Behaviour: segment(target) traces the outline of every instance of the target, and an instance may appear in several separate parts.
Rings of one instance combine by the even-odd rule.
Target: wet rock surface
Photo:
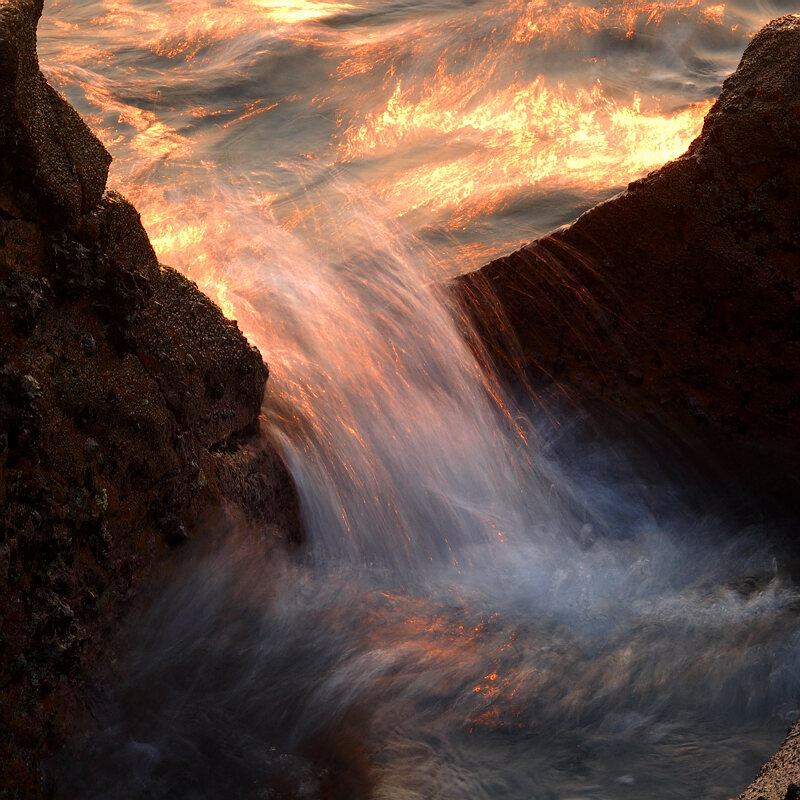
[[[3,76],[3,84],[0,88],[0,112],[3,122],[0,144],[2,148],[2,178],[0,182],[0,209],[10,215],[42,220],[46,226],[56,227],[64,223],[75,225],[82,215],[97,204],[104,190],[111,157],[68,103],[49,86],[39,70],[36,52],[36,29],[28,21],[42,12],[43,0],[20,0],[6,3],[0,9],[0,72]]]
[[[800,749],[797,742],[800,737],[800,722],[797,722],[789,729],[786,740],[776,754],[767,762],[751,785],[736,800],[797,800],[800,796]]]
[[[690,442],[704,442],[754,474],[753,459],[765,466],[763,487],[772,480],[790,506],[800,494],[800,77],[800,19],[789,15],[773,22],[755,36],[706,119],[702,132],[685,155],[629,186],[627,191],[587,212],[573,224],[455,281],[454,290],[477,328],[479,339],[505,373],[530,380],[535,388],[554,387],[579,404],[600,400],[637,420],[647,417]]]
[[[158,263],[134,208],[120,195],[104,191],[110,157],[72,108],[44,82],[36,58],[36,26],[43,3],[24,0],[1,0],[0,11],[0,784],[3,797],[35,797],[47,793],[41,759],[61,745],[66,728],[82,713],[87,676],[108,657],[107,646],[127,609],[135,605],[148,576],[163,557],[192,536],[196,526],[223,506],[276,541],[300,538],[297,500],[291,480],[279,456],[259,432],[259,413],[268,372],[258,352],[193,283]]]

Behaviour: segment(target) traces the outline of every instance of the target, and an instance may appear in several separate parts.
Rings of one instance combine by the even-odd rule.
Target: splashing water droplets
[[[254,340],[270,353],[271,374],[265,408],[291,460],[306,509],[306,522],[313,545],[326,556],[406,568],[430,560],[460,561],[467,546],[494,538],[494,529],[519,530],[513,495],[521,489],[498,421],[504,412],[494,407],[478,367],[430,280],[439,272],[424,249],[402,236],[380,212],[341,186],[339,202],[325,213],[327,234],[341,228],[351,231],[341,244],[326,235],[316,249],[283,232],[267,216],[241,214],[241,197],[235,205],[240,211],[221,240],[219,227],[213,234],[226,256],[227,303]],[[321,497],[334,498],[331,508],[322,504]],[[181,266],[192,276],[191,259]]]

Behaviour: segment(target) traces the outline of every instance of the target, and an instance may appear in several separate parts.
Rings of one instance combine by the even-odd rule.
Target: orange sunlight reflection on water
[[[480,242],[468,233],[514,208],[565,190],[593,202],[682,153],[699,131],[711,100],[687,101],[679,95],[658,98],[635,86],[600,80],[603,57],[583,55],[587,37],[604,30],[615,42],[642,35],[646,40],[665,21],[735,38],[739,18],[723,4],[695,0],[610,2],[586,5],[560,0],[517,0],[465,9],[399,13],[371,26],[359,19],[380,12],[367,0],[351,2],[256,0],[173,0],[156,12],[131,0],[94,0],[84,8],[89,24],[70,19],[70,2],[58,0],[44,22],[46,73],[60,89],[79,88],[89,122],[115,157],[110,181],[136,204],[162,262],[192,264],[192,275],[227,308],[223,267],[211,263],[209,236],[224,232],[224,210],[213,208],[210,194],[198,203],[203,180],[218,181],[221,172],[262,175],[253,185],[251,201],[256,209],[271,208],[275,220],[291,229],[316,212],[297,187],[297,167],[284,168],[292,158],[317,174],[346,172],[414,233],[435,232],[448,250],[449,271],[473,267],[524,235],[498,225]],[[255,81],[259,95],[199,91],[205,81],[252,81],[258,59],[272,57],[281,45],[319,61],[321,78],[309,88],[275,94],[269,82]],[[581,68],[564,78],[524,66],[526,58],[556,49]],[[311,140],[296,145],[274,125],[307,117]],[[265,151],[240,160],[237,142],[257,130]],[[176,207],[175,190],[179,190],[189,207]],[[534,220],[527,238],[541,230]]]

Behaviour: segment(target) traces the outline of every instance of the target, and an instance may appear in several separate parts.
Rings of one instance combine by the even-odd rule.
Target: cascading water
[[[469,352],[433,283],[445,272],[429,249],[410,237],[340,164],[283,167],[304,190],[289,232],[288,213],[265,210],[265,184],[257,175],[247,187],[207,162],[201,176],[167,161],[135,174],[158,204],[168,200],[182,226],[156,224],[174,265],[201,278],[266,354],[272,368],[264,412],[297,481],[310,543],[302,556],[261,552],[259,543],[231,531],[220,532],[221,544],[190,555],[155,601],[98,712],[101,732],[82,744],[65,770],[66,796],[106,797],[477,798],[726,798],[745,785],[798,711],[800,664],[795,588],[783,576],[764,529],[739,531],[681,507],[680,488],[631,466],[624,447],[581,443],[582,422],[565,423],[554,437],[533,409],[510,409]],[[238,57],[255,70],[266,46],[225,4],[216,33],[224,59],[216,65],[210,43],[205,90],[215,95],[215,69]],[[336,30],[360,25],[347,14],[380,12],[340,3],[328,28],[314,27],[320,3],[268,4],[276,23],[318,35],[318,49],[341,47]],[[497,12],[521,42],[547,30],[545,4],[514,4]],[[187,23],[185,38],[160,39],[159,60],[188,50],[203,37]],[[662,4],[673,15],[687,8],[713,25],[716,5]],[[101,83],[106,112],[126,113],[136,103],[113,99],[114,88]],[[342,140],[350,144],[381,129],[375,114]],[[391,6],[406,34],[414,8]],[[433,30],[450,7],[443,3],[428,13]],[[143,2],[126,8],[131,22],[149,11]],[[142,135],[155,128],[155,112],[145,108]],[[630,20],[631,3],[607,6]],[[255,105],[234,120],[243,125],[262,107]],[[572,4],[552,3],[555,13],[574,11]],[[356,75],[363,64],[340,61]],[[185,179],[162,188],[175,171]],[[476,94],[464,109],[483,108]],[[447,23],[448,42],[459,30]]]
[[[241,286],[273,347],[273,374],[264,409],[297,479],[310,541],[309,559],[259,553],[259,544],[226,531],[227,544],[194,559],[164,589],[122,668],[103,731],[82,756],[93,774],[69,789],[97,797],[289,797],[472,798],[585,797],[724,798],[748,780],[794,714],[800,686],[796,590],[782,580],[759,530],[737,534],[678,510],[654,511],[621,457],[602,455],[603,479],[588,465],[598,454],[571,448],[572,466],[528,442],[520,422],[500,407],[426,276],[425,255],[351,201],[341,205],[363,234],[362,246],[351,257],[332,261],[263,220],[240,217],[242,252],[270,252],[250,287]]]
[[[333,264],[309,249],[283,248],[280,258],[292,261],[279,267],[280,289],[257,292],[257,310],[273,323],[266,338],[276,345],[275,384],[265,408],[291,464],[303,500],[304,516],[312,548],[323,558],[388,567],[406,581],[426,562],[461,564],[471,547],[518,534],[525,527],[520,468],[509,456],[500,414],[475,362],[431,285],[424,255],[379,221],[377,214],[350,201],[339,206],[346,211],[333,223],[358,227],[361,242],[349,237],[349,254]]]

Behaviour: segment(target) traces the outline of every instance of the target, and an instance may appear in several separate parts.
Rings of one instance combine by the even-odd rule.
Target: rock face
[[[259,433],[259,413],[268,371],[259,354],[196,285],[158,263],[136,211],[122,196],[104,190],[110,156],[64,99],[48,86],[38,68],[35,27],[42,10],[42,0],[0,0],[0,677],[0,784],[3,796],[34,797],[43,792],[39,760],[60,743],[63,726],[81,709],[83,684],[89,670],[104,656],[104,642],[159,557],[190,536],[193,526],[224,504],[279,539],[299,538],[299,516],[292,482],[279,457]]]
[[[800,17],[786,16],[771,23],[755,36],[706,119],[702,133],[683,156],[629,186],[626,192],[590,210],[573,224],[457,280],[454,287],[482,341],[503,368],[524,375],[538,386],[555,383],[579,401],[596,396],[639,417],[645,412],[688,438],[709,437],[732,446],[768,450],[780,463],[786,497],[800,497],[800,447]]]
[[[782,746],[764,766],[752,784],[739,796],[737,800],[796,800],[800,795],[800,764],[800,749],[797,742],[800,737],[800,722],[796,722],[790,729]]]
[[[30,26],[31,15],[41,15],[43,0],[5,4],[0,10],[0,68],[4,80],[0,92],[0,109],[4,123],[2,145],[3,174],[0,186],[0,208],[15,218],[48,219],[51,225],[67,224],[75,226],[82,215],[96,206],[104,192],[110,157],[100,143],[92,136],[79,116],[47,83],[39,70],[36,52],[36,28]]]

